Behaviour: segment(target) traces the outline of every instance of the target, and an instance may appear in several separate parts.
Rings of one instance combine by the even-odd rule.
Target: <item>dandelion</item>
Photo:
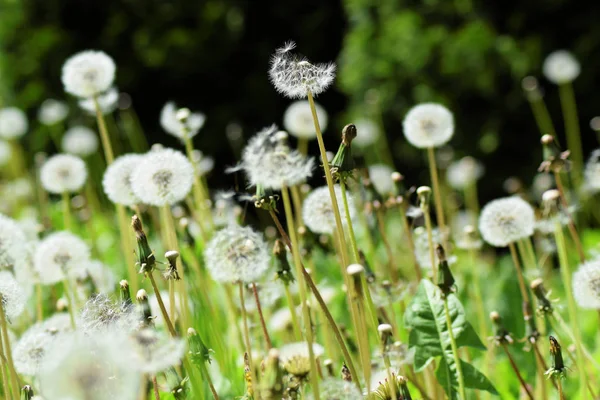
[[[560,50],[550,53],[545,60],[543,66],[543,73],[548,80],[558,85],[571,82],[579,76],[580,72],[580,64],[571,53],[565,50]]]
[[[316,138],[316,134],[310,105],[304,101],[295,101],[289,105],[284,114],[283,119],[283,125],[287,132],[296,137],[307,140],[311,140]],[[328,121],[328,115],[324,108],[319,104],[315,102],[315,107],[318,117],[321,129],[325,131]]]
[[[115,78],[116,67],[112,58],[102,51],[87,50],[78,53],[67,59],[62,69],[62,82],[66,92],[79,97],[88,98],[97,96],[109,89],[112,85]]]
[[[25,305],[27,299],[23,290],[12,274],[6,271],[0,271],[0,306],[2,306],[6,317],[9,322],[19,316],[23,312]]]
[[[49,126],[55,125],[65,120],[69,112],[69,108],[66,103],[58,100],[52,99],[45,99],[38,110],[38,119],[40,123],[44,125]]]
[[[465,157],[450,164],[447,170],[447,180],[449,185],[455,189],[459,190],[463,190],[473,184],[483,176],[484,172],[484,167],[479,161],[471,157]]]
[[[18,270],[23,269],[22,264],[24,261],[26,250],[26,246],[27,241],[24,233],[17,222],[10,218],[0,213],[0,271],[8,271],[16,274]]]
[[[63,280],[68,276],[78,276],[90,258],[90,250],[87,244],[77,236],[67,231],[61,231],[50,234],[41,241],[37,247],[34,256],[34,267],[40,278],[40,281],[45,284],[52,284]]]
[[[8,107],[0,109],[0,138],[7,140],[17,139],[23,136],[28,131],[28,122],[26,114],[21,110],[15,107]]]
[[[406,139],[414,146],[418,148],[425,148],[440,147],[449,141],[454,133],[454,121],[452,113],[445,107],[439,104],[433,103],[422,103],[410,109],[403,121],[403,129]]]
[[[336,228],[333,207],[327,185],[313,190],[306,198],[303,204],[302,211],[303,220],[306,226],[312,231],[316,233],[327,234],[332,234]],[[356,215],[356,210],[353,198],[349,193],[347,197],[350,214],[350,219],[354,219]],[[347,220],[345,211],[341,204],[337,204],[342,217],[343,224]],[[337,198],[341,198],[341,189],[337,184],[335,187],[335,194]]]
[[[77,192],[84,186],[87,176],[87,169],[84,161],[80,158],[76,156],[68,154],[58,154],[49,158],[42,166],[40,172],[40,178],[42,186],[49,192],[54,194],[73,193]]]
[[[381,131],[378,125],[374,121],[367,119],[360,119],[354,122],[357,131],[357,135],[352,142],[352,144],[360,148],[365,148],[375,143],[381,135]]]
[[[0,140],[0,166],[4,166],[8,164],[11,160],[12,155],[12,151],[11,147],[9,143],[3,140]]]
[[[128,206],[134,206],[142,201],[134,194],[131,179],[133,172],[145,157],[137,154],[126,154],[115,159],[113,163],[108,166],[104,174],[102,183],[104,191],[112,203]]]
[[[272,313],[268,320],[269,330],[275,332],[280,332],[292,327],[292,316],[289,308],[282,308]]]
[[[178,109],[173,101],[169,101],[163,107],[160,116],[160,123],[163,129],[169,134],[180,139],[190,138],[196,135],[204,125],[206,117],[203,113],[198,112],[190,113],[187,117],[185,123],[180,120],[177,116]]]
[[[93,282],[94,286],[99,294],[100,293],[107,294],[113,292],[117,282],[114,272],[103,263],[97,260],[90,260],[82,269],[82,275],[78,278],[83,279],[89,277]]]
[[[60,312],[54,314],[50,317],[40,323],[40,329],[50,332],[59,333],[64,333],[73,331],[70,319],[69,313],[64,312]]]
[[[172,149],[167,148],[159,150],[154,150],[147,153],[138,165],[133,171],[130,178],[131,182],[131,187],[134,193],[143,203],[156,206],[172,205],[184,199],[190,191],[193,183],[194,175],[194,169],[192,165],[182,153]]]
[[[519,240],[533,235],[535,224],[535,217],[533,208],[525,201],[519,197],[515,196],[511,196],[491,201],[482,210],[479,220],[479,229],[484,240],[495,247],[504,247]]]
[[[66,334],[57,339],[48,350],[39,368],[38,376],[41,395],[49,399],[92,400],[108,400],[112,399],[133,400],[138,397],[141,376],[135,363],[135,358],[130,346],[128,339],[125,335],[113,332],[98,334],[86,334],[78,333]]]
[[[369,178],[375,189],[380,195],[385,196],[393,193],[395,186],[391,176],[394,171],[391,167],[383,164],[370,165],[368,169],[369,174]]]
[[[294,42],[288,42],[282,47],[276,50],[275,54],[271,58],[271,64],[269,72],[270,80],[277,90],[285,96],[294,99],[306,98],[309,92],[313,97],[323,92],[332,84],[335,77],[336,66],[332,63],[322,64],[313,64],[303,57],[290,53],[296,46]]]
[[[585,167],[584,174],[585,186],[588,191],[592,193],[596,193],[600,192],[600,149],[595,149],[591,154],[587,162]]]
[[[321,382],[320,389],[320,398],[328,400],[363,400],[363,395],[354,383],[337,378],[326,378]],[[314,395],[310,392],[307,397],[309,399],[314,399]]]
[[[21,337],[13,348],[13,358],[16,371],[27,376],[35,376],[39,365],[44,356],[46,351],[56,338],[58,334],[58,331],[46,329],[43,323],[37,323],[30,327]]]
[[[204,253],[205,263],[213,279],[219,282],[228,282],[233,283],[238,282],[251,283],[260,279],[269,267],[270,255],[267,245],[261,234],[248,227],[232,225],[217,232],[207,245]]]
[[[302,378],[306,377],[310,371],[310,364],[308,342],[295,342],[293,343],[285,344],[279,348],[280,356],[280,360],[285,370],[289,373],[297,377]],[[314,357],[317,358],[324,354],[324,348],[320,344],[312,343]]]
[[[138,366],[142,372],[154,375],[170,367],[179,365],[185,352],[186,344],[184,340],[177,338],[171,338],[162,333],[160,333],[153,329],[145,328],[132,334],[134,352],[139,359]]]
[[[79,317],[77,326],[81,328],[85,332],[110,331],[119,331],[128,332],[136,329],[140,326],[141,314],[136,311],[135,306],[131,304],[125,306],[122,302],[113,300],[104,294],[98,294],[89,299],[83,308]]]
[[[84,126],[74,126],[66,131],[66,132],[62,139],[62,148],[64,152],[81,157],[87,157],[98,151],[98,137],[94,131]]]
[[[120,96],[118,91],[114,86],[107,91],[101,94],[96,97],[96,101],[100,110],[102,114],[110,114],[117,108]],[[96,106],[93,98],[87,98],[79,101],[78,103],[79,107],[89,114],[94,116],[96,113]]]
[[[572,284],[574,297],[578,305],[583,308],[590,309],[600,309],[600,258],[583,263],[573,275],[573,280]]]

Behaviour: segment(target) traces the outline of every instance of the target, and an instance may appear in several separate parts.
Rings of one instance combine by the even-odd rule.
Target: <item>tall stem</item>
[[[110,165],[114,160],[114,155],[111,143],[103,113],[100,107],[96,95],[93,98],[96,115],[97,123],[100,134],[102,144],[107,165]]]
[[[429,147],[427,150],[432,187],[433,191],[438,225],[440,232],[443,246],[447,249],[447,244],[445,238],[447,234],[442,200],[441,189],[438,176],[437,165],[435,158],[435,153],[433,147]]]
[[[559,91],[561,106],[563,114],[565,129],[567,140],[567,146],[571,153],[574,166],[573,176],[575,183],[579,183],[581,174],[583,167],[583,156],[578,117],[576,102],[572,85],[569,81],[568,83],[559,84]]]
[[[74,316],[75,311],[74,308],[73,300],[71,296],[75,296],[75,294],[71,289],[70,285],[68,281],[68,278],[65,277],[62,281],[63,287],[63,292],[67,300],[68,307],[71,327],[74,331],[76,328],[76,324]]]
[[[433,230],[428,206],[427,209],[423,210],[424,217],[425,221],[425,225],[427,233],[428,242],[430,259],[433,276],[433,281],[437,283],[437,267],[435,255],[435,247],[433,241]]]
[[[245,345],[245,349],[248,359],[249,366],[252,382],[257,382],[255,374],[255,371],[252,356],[252,349],[250,339],[250,335],[248,325],[247,314],[245,304],[243,289],[243,284],[240,280],[238,283],[238,292],[240,300],[240,305],[242,316],[243,328],[243,332]]]
[[[341,194],[345,213],[346,221],[348,228],[349,237],[354,258],[354,262],[359,263],[360,261],[359,251],[358,248],[352,223],[347,197],[347,193],[345,179],[341,177],[340,182]]]
[[[120,204],[115,204],[120,232],[121,240],[120,239],[121,250],[125,259],[128,276],[128,281],[131,286],[133,293],[137,293],[139,287],[138,280],[138,275],[135,266],[135,260],[132,233],[129,227],[129,224],[127,219],[125,207]],[[141,216],[138,212],[138,215],[141,219]]]
[[[401,204],[398,208],[402,221],[410,253],[410,255],[415,271],[415,275],[417,279],[417,283],[421,281],[422,277],[421,269],[416,257],[415,252],[414,242],[412,237],[412,233],[408,219]]]
[[[551,118],[547,107],[541,95],[537,96],[531,96],[529,100],[535,120],[541,135],[549,134],[556,138],[556,134],[553,123]]]
[[[72,229],[72,219],[70,209],[70,197],[68,192],[63,192],[62,195],[62,205],[63,217],[64,229],[67,230],[71,231]]]
[[[302,336],[300,328],[297,317],[294,303],[289,286],[290,285],[284,284],[285,293],[290,313],[292,325],[296,341],[302,341]]]
[[[157,380],[156,375],[152,375],[152,378],[151,378],[153,386],[153,392],[155,400],[160,400],[160,395]]]
[[[261,325],[267,346],[267,350],[269,350],[273,347],[266,325],[259,297],[258,295],[258,291],[255,283],[252,283],[252,288],[258,312]]]
[[[504,351],[508,358],[512,368],[516,375],[522,387],[525,391],[530,400],[535,400],[527,384],[524,380],[519,370],[517,365],[511,355],[505,343],[502,343],[502,347]]]
[[[202,362],[198,365],[200,365],[201,374],[207,382],[211,391],[214,400],[219,400],[219,397],[216,390],[214,386],[208,370],[204,362]]]
[[[12,390],[14,399],[19,399],[19,391],[20,387],[17,373],[15,371],[10,340],[8,335],[7,322],[3,304],[0,304],[0,327],[2,334],[4,354],[6,362],[8,366]],[[6,392],[8,392],[8,388],[6,387]]]
[[[2,334],[0,330],[0,370],[2,378],[2,384],[3,392],[7,397],[8,398],[10,394],[9,391],[9,383],[7,375],[7,369],[5,368],[6,364],[6,359],[4,355],[2,340],[3,335]]]
[[[509,247],[514,265],[516,270],[518,279],[520,292],[522,296],[523,302],[529,302],[529,297],[522,271],[521,266],[514,243],[509,243]]]
[[[203,221],[197,221],[200,223],[208,222],[212,230],[213,225],[212,212],[206,210],[206,201],[209,197],[205,190],[203,182],[201,182],[198,176],[197,166],[193,158],[193,146],[191,138],[187,134],[184,140],[187,156],[193,167],[194,173],[193,187],[192,190],[197,209],[203,217]]]
[[[457,375],[459,396],[463,400],[467,399],[465,390],[464,379],[461,362],[458,352],[458,348],[455,340],[449,308],[448,303],[447,296],[444,299],[444,307],[447,327],[452,350],[453,356],[455,362]]]
[[[152,272],[150,272],[146,275],[149,277],[154,292],[165,323],[172,337],[176,337],[177,335],[171,320],[165,306],[161,295],[159,290],[157,286]],[[174,319],[174,314],[173,317]]]
[[[568,201],[567,202],[564,186],[563,186],[561,177],[559,172],[555,172],[554,174],[556,185],[560,195],[560,198],[564,213],[568,216],[568,224],[567,224],[571,237],[575,244],[581,263],[585,262],[585,256],[582,244],[576,229],[572,215],[569,210]]]

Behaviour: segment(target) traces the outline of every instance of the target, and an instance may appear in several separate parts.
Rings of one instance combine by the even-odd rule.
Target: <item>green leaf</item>
[[[449,397],[453,399],[457,398],[457,392],[458,384],[456,372],[456,365],[450,351],[449,357],[443,357],[440,361],[436,374],[437,379],[441,383]],[[498,395],[497,390],[484,374],[482,373],[472,365],[462,360],[460,362],[463,374],[465,388],[476,389],[486,391],[496,395]],[[451,381],[451,393],[448,393],[448,387],[447,382]],[[451,361],[451,364],[447,364],[446,360]]]

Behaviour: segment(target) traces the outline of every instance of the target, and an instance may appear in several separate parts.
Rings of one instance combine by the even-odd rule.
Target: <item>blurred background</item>
[[[435,101],[447,105],[455,114],[456,134],[441,158],[453,152],[455,158],[470,154],[486,165],[486,174],[480,185],[482,203],[503,193],[503,183],[508,176],[518,176],[529,185],[542,158],[538,131],[520,81],[529,74],[538,77],[560,139],[564,131],[557,88],[540,76],[543,58],[554,49],[569,49],[582,64],[582,73],[574,83],[586,156],[598,143],[588,123],[599,112],[600,94],[595,86],[600,68],[600,7],[582,7],[580,3],[566,0],[494,1],[456,0],[356,0],[328,1],[298,0],[272,1],[68,0],[0,0],[0,104],[20,107],[30,115],[31,131],[24,140],[29,154],[40,150],[53,151],[41,125],[35,122],[38,106],[47,98],[66,100],[73,106],[69,123],[94,126],[94,120],[76,108],[76,101],[65,94],[60,79],[62,63],[71,55],[85,49],[101,49],[113,57],[117,65],[117,86],[134,110],[150,144],[159,142],[172,146],[180,146],[176,139],[163,133],[159,123],[160,108],[169,100],[206,114],[206,124],[194,140],[195,147],[214,157],[216,165],[208,180],[212,187],[231,188],[236,178],[221,171],[236,162],[238,149],[255,131],[273,123],[281,124],[284,111],[291,101],[275,92],[267,76],[270,54],[287,40],[295,40],[298,51],[314,62],[336,61],[339,73],[334,87],[317,99],[331,116],[325,139],[330,150],[336,151],[343,125],[365,117],[375,121],[386,135],[389,146],[381,142],[380,161],[391,162],[413,184],[428,182],[425,155],[410,146],[403,138],[401,124],[407,109],[418,102]],[[311,154],[317,154],[316,143],[311,143]]]

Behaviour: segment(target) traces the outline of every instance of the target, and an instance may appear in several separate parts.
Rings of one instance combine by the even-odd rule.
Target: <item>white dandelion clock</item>
[[[80,191],[87,179],[87,168],[84,161],[80,158],[76,156],[68,154],[58,154],[49,158],[42,166],[40,172],[40,177],[41,183],[45,190],[51,193],[57,194],[68,193],[74,193]]]
[[[85,265],[89,262],[90,256],[90,250],[87,244],[79,237],[67,231],[61,231],[50,234],[40,242],[35,251],[34,258],[34,268],[38,274],[41,282],[45,284],[52,284],[60,281],[68,277],[73,277],[80,276]]]
[[[573,273],[572,285],[573,289],[573,296],[580,307],[588,309],[600,309],[600,260],[599,258],[586,262],[579,267],[577,271]]]
[[[26,246],[27,240],[25,235],[18,223],[12,219],[0,213],[0,271],[8,271],[16,275],[17,275],[19,269],[22,269],[22,263],[25,259],[27,250]]]
[[[483,208],[479,220],[479,229],[483,239],[488,243],[496,247],[504,247],[519,240],[533,235],[535,224],[535,216],[534,211],[529,203],[517,196],[512,196],[491,201]]]
[[[292,342],[294,343],[283,344],[279,349],[279,357],[282,363],[286,364],[285,363],[297,357],[309,358],[309,350],[307,342]],[[312,343],[313,352],[316,359],[324,354],[324,347],[317,343]]]
[[[160,116],[160,123],[163,129],[169,134],[180,139],[190,138],[196,135],[204,125],[206,117],[203,113],[197,112],[190,113],[186,120],[185,124],[178,118],[177,113],[179,110],[174,102],[167,102],[162,108]]]
[[[11,147],[9,143],[5,141],[0,139],[0,166],[4,166],[8,164],[10,162],[12,155],[12,151]]]
[[[262,234],[255,231],[250,227],[232,225],[217,232],[207,245],[204,254],[205,264],[214,280],[225,283],[234,283],[239,282],[250,283],[258,281],[268,269],[271,256]]]
[[[358,119],[355,123],[357,134],[356,138],[353,138],[352,145],[360,148],[364,148],[371,145],[375,143],[381,135],[381,131],[378,125],[374,121],[367,119]]]
[[[0,108],[0,138],[7,140],[17,139],[23,136],[28,131],[28,120],[26,114],[18,108],[14,107]]]
[[[50,345],[52,344],[59,334],[58,330],[45,329],[44,323],[37,323],[30,327],[19,339],[13,348],[13,355],[15,370],[21,374],[34,377],[37,373],[38,367]]]
[[[309,193],[303,204],[302,211],[303,221],[310,230],[316,233],[325,234],[332,234],[336,227],[333,207],[328,187],[324,186],[316,189]],[[348,192],[347,197],[350,214],[350,218],[354,219],[356,215],[356,209],[353,198]],[[343,224],[346,224],[346,214],[341,201],[338,201],[339,212],[341,213]],[[337,199],[341,199],[341,189],[337,184],[335,187],[335,194]]]
[[[96,101],[100,110],[102,114],[110,114],[117,108],[119,101],[120,96],[118,91],[116,87],[111,87],[109,90],[97,96]],[[95,102],[93,98],[87,98],[79,101],[78,103],[79,107],[89,114],[94,116],[96,113],[96,106]]]
[[[166,148],[159,150],[151,151],[147,153],[139,164],[134,170],[131,176],[131,185],[134,193],[143,203],[156,206],[172,205],[184,199],[190,191],[193,183],[194,175],[194,170],[192,165],[182,153],[172,149]]]
[[[342,379],[329,377],[322,380],[320,384],[320,398],[330,400],[363,400],[364,398],[361,392],[354,383]],[[310,392],[307,397],[308,400],[314,399],[314,395]]]
[[[40,324],[41,329],[51,332],[60,333],[71,332],[73,329],[71,322],[70,316],[68,312],[60,312],[54,314],[45,320]]]
[[[284,114],[283,119],[283,127],[293,136],[303,139],[311,140],[316,138],[316,134],[313,117],[310,106],[306,101],[295,101],[289,105]],[[328,122],[328,115],[324,108],[319,104],[315,102],[315,106],[321,130],[325,132]]]
[[[43,101],[38,111],[38,119],[40,123],[47,126],[51,126],[59,123],[66,119],[68,115],[69,111],[68,105],[64,102],[58,100],[52,99],[48,99]]]
[[[586,164],[584,172],[585,184],[586,189],[591,193],[596,193],[600,192],[600,149],[595,149],[591,154]]]
[[[66,131],[62,139],[62,148],[64,152],[81,157],[86,157],[97,152],[99,143],[97,135],[92,129],[84,126],[74,126]]]
[[[565,50],[558,50],[549,54],[544,61],[543,66],[543,73],[548,80],[558,85],[571,82],[579,76],[580,72],[580,64],[571,53]]]
[[[278,92],[289,98],[306,98],[309,92],[315,96],[325,91],[333,82],[335,78],[336,65],[332,63],[322,64],[313,64],[305,58],[293,54],[292,51],[295,47],[295,43],[289,41],[281,48],[277,49],[275,53],[271,58],[271,64],[269,72],[269,76],[272,83]]]
[[[10,272],[4,271],[0,271],[0,306],[3,308],[6,318],[10,321],[18,317],[23,312],[27,298],[23,289]]]
[[[387,195],[391,194],[394,190],[394,183],[391,176],[394,171],[391,167],[383,164],[377,164],[375,165],[369,166],[368,171],[370,180],[374,187],[377,192],[381,195]]]
[[[456,190],[463,190],[473,184],[483,176],[484,168],[482,164],[476,159],[467,156],[450,164],[447,170],[446,177],[449,185]]]
[[[142,317],[133,304],[124,305],[123,303],[113,300],[104,294],[98,294],[89,299],[84,306],[78,319],[77,327],[86,332],[118,331],[127,332],[136,330],[140,325]]]
[[[409,110],[403,121],[403,129],[406,139],[414,146],[418,148],[428,148],[439,147],[447,143],[452,137],[454,133],[454,119],[452,114],[447,108],[442,105],[434,103],[423,103],[415,106]]]
[[[65,91],[78,97],[87,98],[97,96],[106,91],[111,87],[115,78],[116,67],[112,58],[102,51],[87,50],[78,53],[67,59],[62,69],[62,81]]]
[[[134,154],[126,154],[115,159],[113,163],[108,166],[104,174],[102,184],[105,193],[112,203],[128,206],[132,206],[142,202],[140,200],[133,191],[131,176],[135,170],[144,158],[144,155]]]
[[[183,339],[167,337],[164,331],[161,333],[153,329],[146,328],[138,331],[132,334],[133,348],[136,355],[139,359],[137,364],[142,372],[149,374],[154,375],[170,367],[176,366],[180,364],[186,348],[186,344]]]
[[[123,334],[112,333],[92,334],[74,333],[62,335],[54,341],[47,351],[38,371],[39,389],[41,395],[49,399],[90,400],[132,400],[137,399],[142,376],[136,367],[134,354],[130,347],[129,339]]]

